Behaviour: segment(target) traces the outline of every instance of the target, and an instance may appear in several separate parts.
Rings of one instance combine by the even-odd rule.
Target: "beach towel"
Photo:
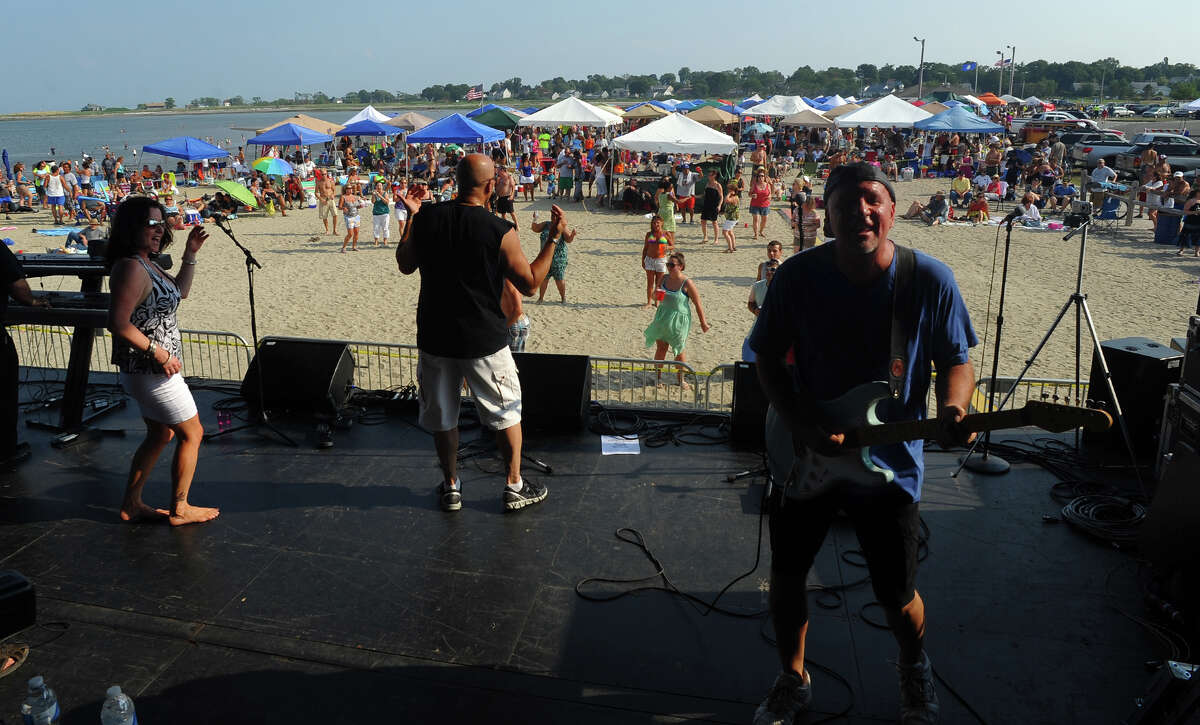
[[[73,232],[78,232],[82,231],[83,227],[56,227],[58,228],[46,229],[34,229],[33,231],[38,234],[48,236],[66,236]]]

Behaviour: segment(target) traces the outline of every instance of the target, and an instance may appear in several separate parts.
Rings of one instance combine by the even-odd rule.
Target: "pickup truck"
[[[1132,142],[1120,135],[1109,133],[1091,133],[1083,136],[1070,146],[1069,155],[1073,167],[1083,167],[1090,171],[1098,165],[1098,161],[1102,159],[1110,166],[1114,165],[1117,154],[1130,150]]]
[[[1114,166],[1119,175],[1136,177],[1141,153],[1152,144],[1161,156],[1165,156],[1173,171],[1182,171],[1186,172],[1200,168],[1200,143],[1190,137],[1178,134],[1157,132],[1149,132],[1136,135],[1132,141],[1132,145],[1127,151],[1117,154]]]

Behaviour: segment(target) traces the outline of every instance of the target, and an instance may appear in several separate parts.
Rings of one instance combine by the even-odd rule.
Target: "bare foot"
[[[653,304],[649,302],[642,306],[642,309],[651,309],[653,306]]]
[[[159,509],[153,508],[139,501],[136,503],[123,505],[119,514],[122,521],[129,523],[160,522],[169,516],[169,512],[164,509]]]
[[[180,513],[169,515],[169,523],[173,526],[180,526],[197,523],[203,523],[214,519],[219,516],[219,509],[202,507],[185,506],[180,509]]]

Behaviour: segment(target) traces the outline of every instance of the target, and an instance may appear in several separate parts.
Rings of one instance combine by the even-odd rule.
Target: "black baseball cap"
[[[827,204],[835,190],[849,186],[857,187],[861,182],[868,181],[879,182],[885,186],[893,203],[896,199],[895,190],[888,178],[879,168],[871,164],[863,162],[856,162],[838,166],[830,174],[825,184],[823,198]]]

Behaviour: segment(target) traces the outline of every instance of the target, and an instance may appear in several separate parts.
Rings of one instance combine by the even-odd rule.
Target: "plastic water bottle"
[[[122,692],[120,686],[111,686],[106,693],[106,698],[101,711],[101,725],[136,725],[137,721],[134,704],[131,698]]]
[[[50,687],[46,686],[42,676],[35,676],[28,681],[28,688],[27,697],[21,708],[22,717],[24,725],[50,725],[60,722],[60,709],[55,695]]]

